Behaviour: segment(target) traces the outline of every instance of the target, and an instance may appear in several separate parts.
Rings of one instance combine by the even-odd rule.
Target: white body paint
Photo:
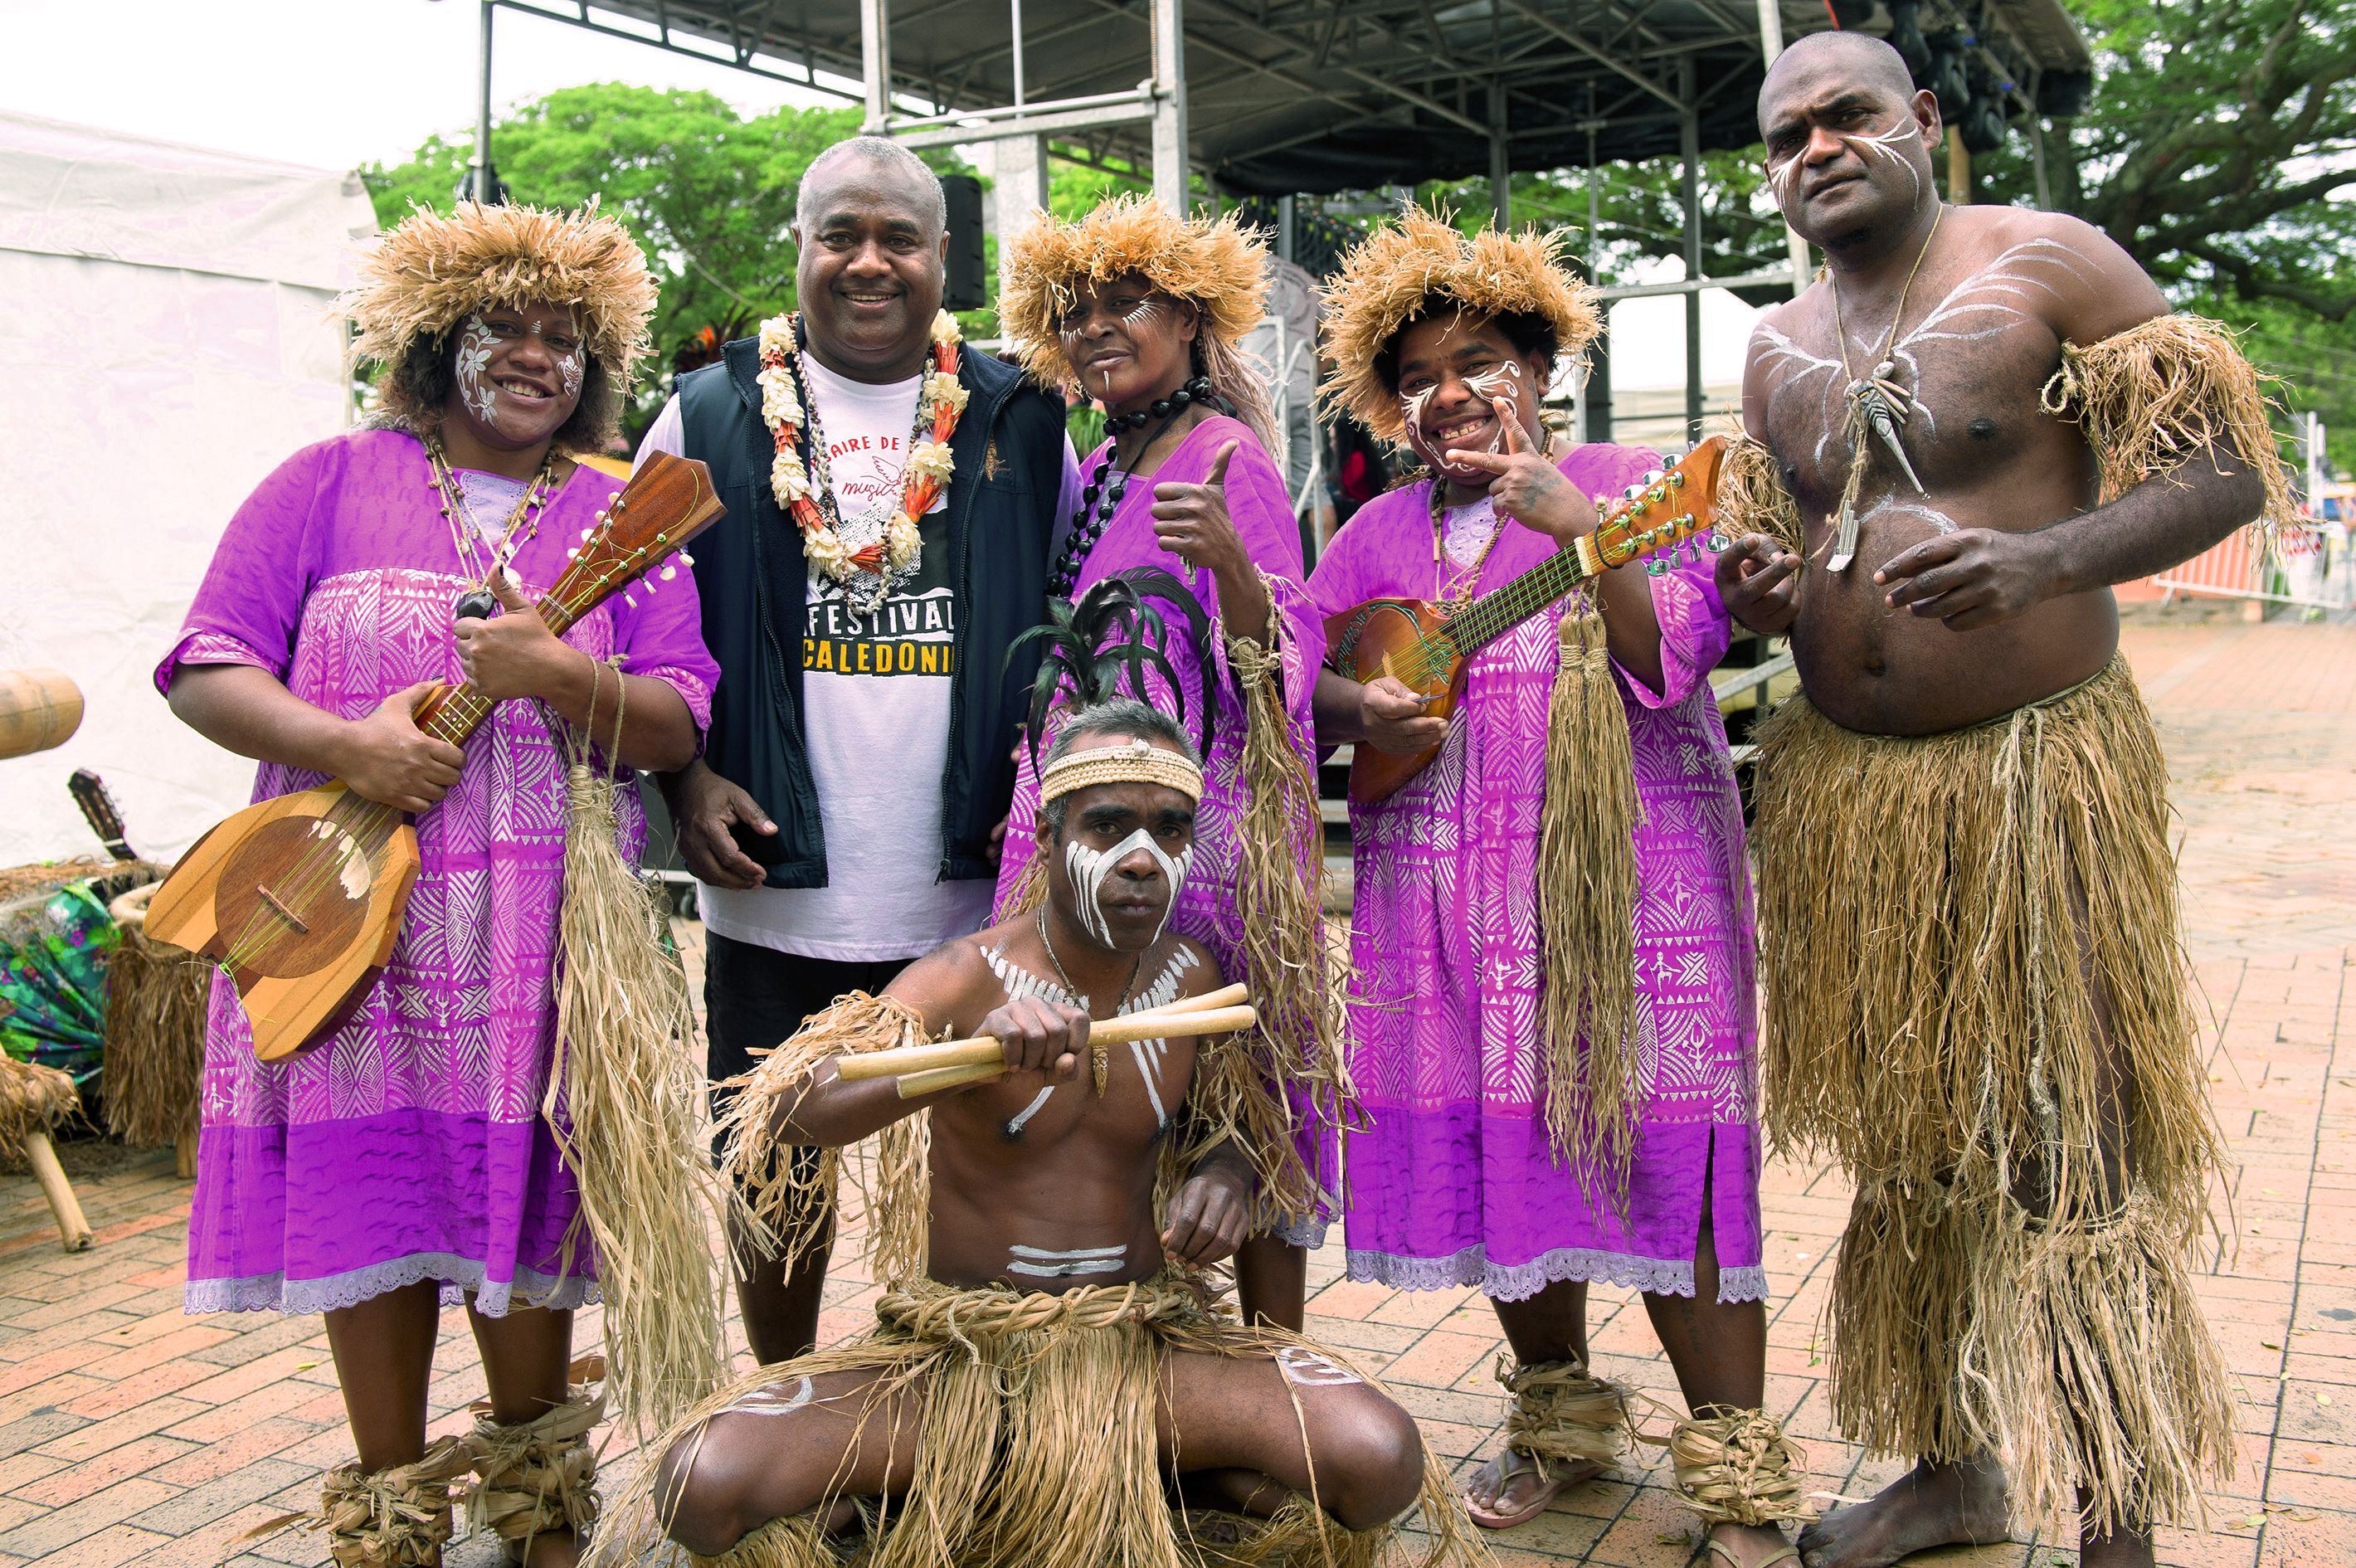
[[[769,1416],[788,1414],[806,1407],[814,1402],[814,1386],[811,1378],[802,1376],[795,1385],[772,1384],[755,1389],[727,1406],[724,1413],[743,1413]]]
[[[1909,419],[1920,418],[1926,437],[1935,437],[1938,420],[1933,406],[1921,396],[1922,372],[1917,351],[1929,343],[1981,341],[2036,317],[2027,306],[2033,290],[2059,298],[2058,279],[2087,263],[2083,253],[2057,241],[2040,238],[2011,246],[1954,285],[1913,328],[1896,339],[1886,356],[1911,377],[1913,392]],[[1819,433],[1814,460],[1824,464],[1838,440],[1845,422],[1839,405],[1848,381],[1841,360],[1811,353],[1772,325],[1762,324],[1756,331],[1757,355],[1771,367],[1770,397],[1802,387],[1820,376]],[[1851,333],[1852,351],[1870,360],[1880,349],[1869,329]]]
[[[1119,863],[1141,847],[1155,860],[1170,886],[1170,898],[1152,939],[1158,941],[1174,908],[1193,855],[1192,847],[1174,859],[1161,850],[1147,829],[1140,828],[1108,850],[1098,852],[1075,840],[1066,844],[1066,865],[1076,893],[1079,917],[1085,929],[1102,946],[1112,947],[1113,940],[1102,902],[1106,886]]]
[[[1361,1384],[1364,1380],[1314,1350],[1303,1346],[1283,1346],[1275,1352],[1274,1359],[1288,1381],[1301,1387],[1337,1387]]]
[[[1009,1273],[1044,1278],[1066,1278],[1119,1272],[1127,1265],[1127,1245],[1055,1251],[1012,1244],[1006,1269]]]
[[[1008,999],[1024,996],[1089,1012],[1089,1001],[1020,967],[998,949],[983,948],[982,953]],[[1124,1015],[1166,1005],[1177,999],[1180,983],[1195,963],[1190,952],[1176,952],[1151,983],[1140,990],[1119,1011]],[[1170,1118],[1157,1082],[1170,1047],[1166,1038],[1130,1042],[1130,1054],[1144,1083],[1159,1123],[1166,1124]],[[1051,1100],[1058,1086],[1052,1083],[1044,1088],[1003,1126],[1007,1138],[1018,1137],[1027,1124]]]

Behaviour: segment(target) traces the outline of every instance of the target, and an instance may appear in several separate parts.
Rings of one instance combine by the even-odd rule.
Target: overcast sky
[[[0,108],[308,166],[344,168],[372,160],[398,161],[432,133],[468,133],[474,124],[479,9],[476,0],[0,0]],[[502,8],[497,13],[493,92],[498,109],[570,85],[612,81],[714,91],[749,114],[789,102],[843,103],[748,73]]]

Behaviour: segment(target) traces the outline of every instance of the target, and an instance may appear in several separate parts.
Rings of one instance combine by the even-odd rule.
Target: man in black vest
[[[703,635],[722,671],[702,757],[664,782],[706,925],[709,1075],[732,1078],[846,991],[879,991],[909,960],[989,923],[999,838],[1013,790],[1012,752],[1036,654],[1007,659],[1012,639],[1042,618],[1052,525],[1074,476],[1062,405],[1010,368],[941,334],[946,206],[937,177],[904,146],[862,135],[822,152],[803,176],[795,225],[798,317],[780,317],[685,379],[641,446],[703,459],[729,514],[695,546]],[[751,1348],[765,1364],[809,1351],[816,1337],[826,1252],[792,1269],[763,1259],[738,1283]],[[940,421],[954,419],[946,456],[934,446]]]

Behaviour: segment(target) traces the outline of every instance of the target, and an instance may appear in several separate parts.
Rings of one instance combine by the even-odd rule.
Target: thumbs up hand
[[[1270,610],[1265,588],[1230,514],[1226,489],[1227,470],[1240,443],[1231,439],[1219,448],[1202,483],[1156,483],[1151,513],[1157,542],[1189,569],[1208,569],[1215,582],[1220,614],[1230,634],[1263,639]]]
[[[466,677],[486,696],[497,700],[529,697],[555,698],[569,696],[581,681],[589,656],[562,643],[549,628],[510,573],[503,568],[495,571],[489,585],[502,610],[494,619],[463,617],[454,624],[457,650]]]
[[[1226,492],[1226,475],[1239,444],[1232,440],[1221,446],[1201,483],[1159,483],[1154,487],[1151,514],[1158,542],[1190,566],[1207,568],[1216,576],[1223,575],[1223,568],[1248,567],[1248,558],[1229,512]]]

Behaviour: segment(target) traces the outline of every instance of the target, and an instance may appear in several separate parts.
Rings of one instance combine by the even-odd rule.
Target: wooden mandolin
[[[1717,478],[1727,443],[1713,435],[1670,469],[1626,490],[1622,507],[1569,548],[1487,594],[1465,602],[1442,603],[1400,598],[1374,599],[1327,619],[1330,668],[1362,683],[1389,675],[1428,699],[1430,716],[1446,718],[1460,696],[1464,662],[1473,652],[1607,570],[1679,543],[1715,524]],[[1362,743],[1354,747],[1348,796],[1356,804],[1373,804],[1388,798],[1429,764],[1439,746],[1412,755],[1393,755]]]
[[[365,799],[335,781],[253,805],[218,824],[187,851],[153,897],[145,918],[145,936],[210,957],[231,977],[251,1020],[255,1054],[264,1061],[286,1057],[333,1027],[367,991],[389,959],[420,862],[415,831],[405,812]],[[573,552],[571,564],[536,607],[552,631],[560,635],[614,594],[626,589],[723,513],[706,468],[700,461],[659,454],[644,464]],[[420,730],[460,746],[495,705],[468,683],[435,688],[413,712]]]

